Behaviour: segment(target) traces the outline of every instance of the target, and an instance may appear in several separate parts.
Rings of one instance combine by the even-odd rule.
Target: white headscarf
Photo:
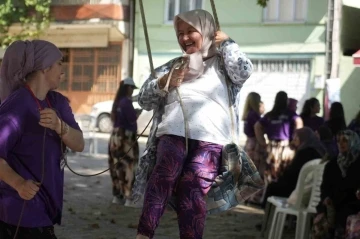
[[[185,80],[195,79],[202,75],[204,70],[203,59],[208,58],[215,56],[218,52],[215,43],[215,34],[216,28],[214,20],[211,14],[204,10],[198,9],[178,14],[174,19],[174,27],[177,34],[178,30],[178,24],[180,20],[185,22],[195,28],[202,36],[203,40],[201,50],[192,54],[188,55],[189,59],[189,73],[185,76]],[[183,53],[185,54],[185,50],[182,48]]]

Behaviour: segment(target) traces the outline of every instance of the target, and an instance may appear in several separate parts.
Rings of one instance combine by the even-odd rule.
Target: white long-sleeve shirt
[[[212,57],[204,62],[204,72],[202,76],[193,80],[183,82],[179,89],[181,98],[183,102],[186,116],[187,117],[189,138],[223,145],[231,142],[231,122],[230,118],[228,93],[224,75],[219,72],[218,57]],[[179,97],[175,89],[172,89],[167,98],[164,112],[161,123],[158,126],[157,137],[167,134],[181,136],[185,137],[184,115],[180,104]]]

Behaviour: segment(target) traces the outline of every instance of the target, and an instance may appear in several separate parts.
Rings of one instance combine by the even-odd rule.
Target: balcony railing
[[[75,5],[92,4],[121,4],[126,2],[128,1],[120,0],[52,0],[52,5]]]

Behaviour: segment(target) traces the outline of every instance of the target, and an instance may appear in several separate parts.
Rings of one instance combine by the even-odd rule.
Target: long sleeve
[[[142,86],[140,90],[138,102],[141,107],[146,110],[149,111],[158,107],[160,100],[166,96],[166,93],[161,90],[160,89],[158,85],[158,79],[160,78],[170,71],[171,66],[175,59],[173,59],[167,63],[155,69],[156,77],[157,78],[155,78],[150,75],[149,77]]]
[[[136,129],[137,121],[137,115],[135,110],[133,106],[131,101],[129,100],[125,100],[120,103],[120,111],[122,111],[124,116],[125,117],[127,122],[131,127],[135,127]]]
[[[219,51],[223,59],[225,68],[230,79],[233,83],[237,85],[242,86],[250,76],[252,74],[253,66],[251,62],[247,57],[246,54],[241,51],[239,46],[231,39],[229,39],[221,43]]]
[[[283,181],[295,186],[296,185],[299,178],[300,172],[303,166],[308,162],[315,159],[320,158],[320,156],[318,152],[312,148],[307,148],[305,149],[299,150],[295,155],[291,163],[285,170],[283,175],[279,180]]]

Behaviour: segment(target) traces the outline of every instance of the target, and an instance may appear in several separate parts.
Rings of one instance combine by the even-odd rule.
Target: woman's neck
[[[29,87],[37,99],[42,100],[44,100],[45,99],[47,94],[49,91],[48,87],[47,87],[45,82],[42,82],[38,80],[28,80],[26,83]]]

